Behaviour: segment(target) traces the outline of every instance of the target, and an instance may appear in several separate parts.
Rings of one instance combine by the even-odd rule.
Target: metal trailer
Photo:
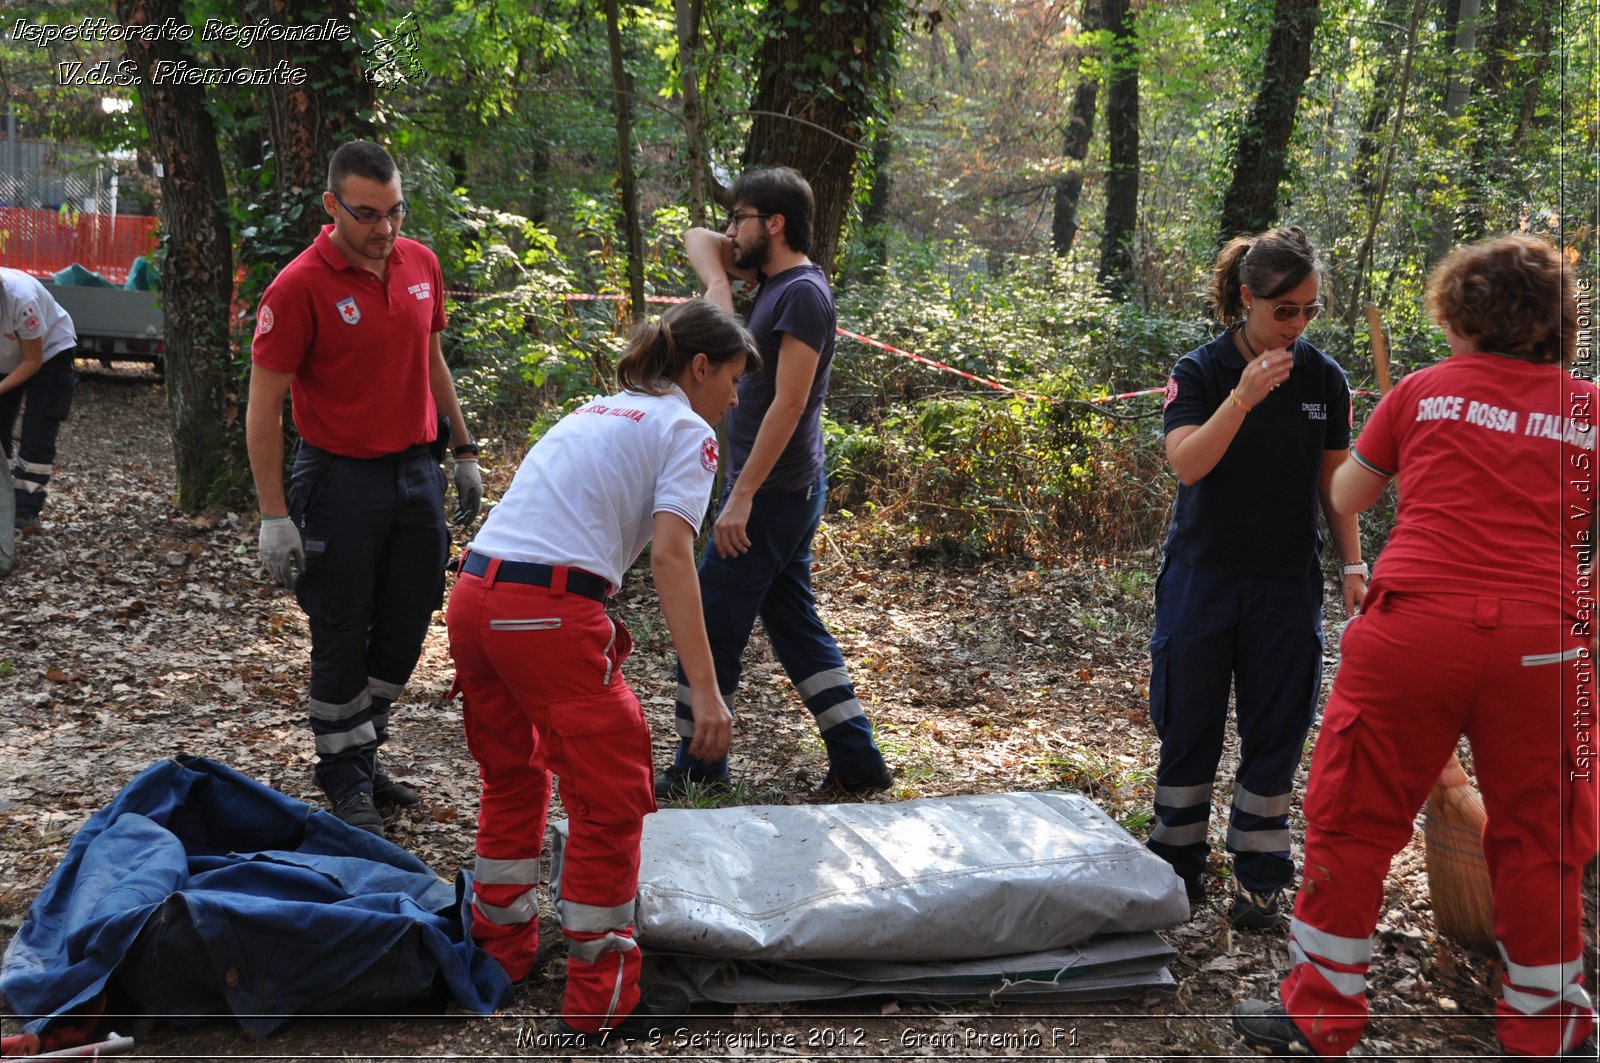
[[[164,318],[157,302],[157,292],[56,284],[45,281],[45,287],[72,319],[78,339],[80,356],[98,358],[104,363],[115,361],[150,362],[159,369],[164,349]]]

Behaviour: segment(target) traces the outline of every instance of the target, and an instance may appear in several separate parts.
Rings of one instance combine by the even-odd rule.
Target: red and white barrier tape
[[[837,326],[837,334],[961,377],[994,389],[1037,401],[1054,401],[1050,397],[1020,389],[964,371],[926,356],[907,351],[884,342]],[[623,294],[557,293],[543,293],[546,298],[559,298],[566,302],[621,301],[629,298]],[[1165,393],[1165,387],[1156,387],[1082,400],[1092,404],[1101,404]],[[645,297],[645,302],[657,304],[679,304],[689,301],[688,297],[650,295]],[[449,296],[475,298],[487,297],[496,293],[488,293],[450,290],[445,293]],[[1352,396],[1370,396],[1378,393],[1353,389]]]

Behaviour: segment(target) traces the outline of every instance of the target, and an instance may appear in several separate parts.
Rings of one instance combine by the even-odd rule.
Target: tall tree
[[[621,223],[627,254],[627,266],[630,296],[630,319],[636,323],[644,318],[643,246],[637,182],[633,160],[632,109],[632,86],[624,65],[622,38],[619,23],[618,0],[604,0],[604,5],[613,88],[613,99],[617,138],[617,184],[622,212]]]
[[[856,166],[870,114],[880,106],[903,9],[902,0],[834,0],[822,5],[800,5],[791,0],[770,0],[760,20],[764,31],[757,64],[758,76],[751,106],[752,122],[742,162],[748,168],[783,164],[795,168],[809,180],[816,200],[810,258],[832,275],[843,222],[852,197]]]
[[[269,67],[281,61],[308,71],[304,84],[275,83],[266,87],[258,99],[272,160],[272,204],[265,212],[282,218],[285,239],[273,242],[276,248],[252,247],[253,257],[269,256],[273,273],[313,240],[326,220],[318,201],[332,153],[346,141],[372,138],[371,108],[376,90],[362,52],[363,41],[381,17],[381,5],[362,7],[358,0],[240,0],[240,14],[247,23],[292,24],[323,24],[327,19],[350,28],[349,40],[287,41],[267,36],[253,46],[260,66]]]
[[[1110,74],[1107,113],[1109,152],[1106,211],[1098,276],[1100,282],[1114,297],[1125,298],[1131,290],[1134,282],[1133,242],[1136,229],[1139,185],[1139,53],[1135,17],[1128,0],[1103,0],[1105,23],[1111,35]]]
[[[218,501],[226,487],[229,458],[236,450],[227,387],[231,372],[228,326],[233,267],[226,185],[213,121],[203,93],[190,86],[163,84],[152,75],[157,61],[195,64],[196,57],[186,44],[163,34],[149,41],[134,35],[125,42],[126,52],[144,80],[139,95],[152,151],[161,164],[161,206],[165,257],[162,275],[167,400],[172,427],[180,509],[192,513]],[[116,17],[125,27],[185,21],[180,0],[116,0]]]
[[[1475,136],[1472,140],[1470,178],[1474,186],[1466,196],[1461,236],[1465,239],[1478,238],[1510,221],[1504,212],[1496,216],[1495,206],[1508,198],[1494,187],[1516,179],[1519,167],[1548,167],[1539,153],[1529,153],[1528,146],[1541,102],[1549,99],[1545,80],[1553,64],[1555,28],[1561,17],[1561,0],[1497,0],[1481,44],[1482,60],[1477,72]]]
[[[1066,256],[1073,246],[1078,229],[1077,216],[1084,176],[1084,168],[1092,138],[1098,93],[1099,71],[1090,68],[1087,54],[1081,61],[1063,137],[1063,171],[1055,184],[1052,219],[1052,244],[1056,256]],[[1084,38],[1092,40],[1106,27],[1102,0],[1084,0],[1080,29]]]
[[[1221,242],[1241,233],[1257,232],[1271,227],[1277,220],[1279,190],[1287,171],[1288,148],[1296,120],[1300,98],[1311,67],[1313,39],[1320,20],[1319,0],[1275,0],[1269,39],[1263,59],[1260,86],[1250,116],[1242,128],[1235,148],[1232,179],[1221,208]]]
[[[1444,105],[1445,129],[1453,147],[1460,142],[1456,125],[1466,106],[1470,83],[1470,75],[1477,43],[1480,8],[1480,0],[1455,0],[1455,40]],[[1440,259],[1449,251],[1455,236],[1455,205],[1448,197],[1435,211],[1433,235],[1428,257],[1430,262]]]
[[[675,0],[675,15],[678,44],[679,77],[687,152],[690,222],[694,227],[704,227],[708,221],[707,206],[713,181],[708,165],[708,155],[701,113],[698,67],[703,0]]]

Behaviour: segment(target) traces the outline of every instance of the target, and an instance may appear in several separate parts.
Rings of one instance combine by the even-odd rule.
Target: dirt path
[[[307,653],[306,625],[295,604],[257,577],[251,513],[185,518],[171,509],[171,461],[158,385],[86,376],[67,432],[43,532],[23,540],[18,571],[0,590],[0,941],[8,941],[78,827],[147,764],[183,751],[223,761],[293,796],[315,802],[309,737],[299,727]],[[1156,744],[1144,710],[1150,558],[1126,566],[917,568],[873,557],[853,545],[850,527],[833,526],[819,563],[819,602],[840,641],[900,783],[888,799],[1057,787],[1082,790],[1138,833],[1147,814]],[[1167,937],[1179,952],[1173,997],[1056,1008],[900,1006],[788,1007],[771,1014],[701,1014],[658,1045],[633,1044],[626,1053],[687,1058],[1064,1056],[1088,1059],[1178,1058],[1243,1055],[1225,1020],[1237,997],[1270,993],[1286,960],[1283,938],[1230,933],[1216,900]],[[1416,845],[1398,861],[1378,932],[1368,1056],[1479,1058],[1494,1055],[1490,969],[1435,936]],[[229,1024],[139,1030],[141,1058],[368,1059],[547,1058],[537,1038],[559,1000],[560,976],[553,973],[522,992],[511,1009],[487,1020],[465,1015],[300,1019],[259,1043]],[[427,797],[423,807],[390,823],[390,837],[446,875],[471,864],[477,778],[461,734],[459,704],[443,702],[450,672],[441,615],[396,720],[390,763]],[[758,639],[741,693],[735,769],[761,800],[797,800],[826,768],[819,741],[777,665]],[[658,764],[671,749],[670,645],[647,586],[635,575],[619,609],[638,639],[628,672],[656,728]],[[492,498],[512,471],[502,462],[491,479]]]

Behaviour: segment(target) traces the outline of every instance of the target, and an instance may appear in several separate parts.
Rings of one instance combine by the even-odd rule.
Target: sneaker
[[[1233,929],[1267,931],[1281,928],[1283,924],[1281,899],[1284,891],[1282,889],[1259,893],[1250,892],[1240,887],[1235,894],[1229,914],[1229,922]]]
[[[410,787],[393,779],[387,772],[375,756],[372,765],[373,800],[376,804],[382,806],[396,806],[404,808],[414,808],[420,806],[421,797]]]
[[[383,836],[383,820],[374,803],[373,793],[359,789],[332,802],[332,814],[349,825]]]
[[[718,774],[706,774],[696,769],[683,769],[674,765],[657,775],[654,781],[655,797],[658,802],[681,799],[687,796],[692,789],[711,794],[725,793],[731,790],[731,775],[725,768]]]
[[[894,776],[887,766],[880,760],[875,769],[869,769],[865,774],[840,777],[831,766],[821,783],[810,792],[813,800],[835,801],[852,799],[874,792],[886,790],[894,784]]]
[[[1245,999],[1238,1004],[1232,1013],[1232,1025],[1237,1035],[1259,1053],[1281,1056],[1317,1056],[1310,1042],[1288,1016],[1282,1006],[1257,999]]]
[[[688,1014],[690,1007],[689,995],[679,987],[663,984],[641,986],[640,1001],[629,1015],[595,1032],[580,1031],[568,1024],[564,1017],[557,1019],[557,1030],[561,1047],[571,1049],[603,1046],[613,1041],[629,1041],[641,1039],[657,1039],[662,1036],[666,1023]]]

